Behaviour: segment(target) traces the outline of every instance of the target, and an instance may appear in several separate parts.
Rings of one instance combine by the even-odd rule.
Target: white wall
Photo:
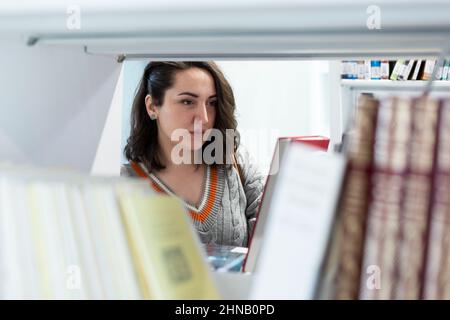
[[[130,114],[136,90],[144,69],[148,61],[130,60],[132,61],[125,61],[123,64],[123,96],[122,119],[122,128],[121,151],[121,162],[126,163],[127,161],[124,156],[123,151],[127,139],[129,135],[130,129]]]
[[[330,136],[329,119],[328,78],[328,61],[221,61],[219,64],[232,86],[236,99],[238,128],[242,133],[242,142],[260,164],[263,171],[268,170],[277,137],[282,136],[317,135]]]

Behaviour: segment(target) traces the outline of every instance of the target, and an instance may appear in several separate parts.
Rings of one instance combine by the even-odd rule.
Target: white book
[[[371,62],[372,61],[368,60],[363,61],[365,62],[365,78],[366,80],[370,80],[371,78]]]
[[[349,62],[345,60],[341,62],[341,77],[344,79],[348,79],[349,77]]]
[[[45,234],[44,226],[45,222],[41,214],[39,199],[41,198],[37,188],[39,187],[30,182],[26,186],[26,190],[28,205],[30,212],[30,221],[32,230],[33,248],[33,252],[36,257],[36,265],[38,273],[38,294],[40,299],[51,299],[53,291],[50,284],[50,278],[52,273],[49,266],[49,256]]]
[[[81,257],[81,285],[87,293],[87,299],[104,299],[105,297],[101,281],[100,269],[97,262],[93,238],[91,234],[87,216],[91,213],[87,211],[83,197],[82,187],[78,184],[72,184],[68,186],[68,199],[71,210],[71,217],[74,227],[74,231],[77,243],[77,248]]]
[[[113,288],[110,293],[111,293],[113,299],[123,299],[120,282],[125,279],[125,275],[120,276],[118,266],[118,257],[120,257],[120,253],[114,245],[115,243],[115,237],[113,233],[118,231],[113,229],[112,222],[116,217],[107,211],[107,193],[112,191],[107,185],[95,184],[95,191],[94,193],[97,205],[97,218],[100,223],[98,229],[102,235],[104,245],[102,250],[109,267],[109,271],[111,279],[111,284]]]
[[[345,164],[345,160],[343,156],[323,153],[311,153],[308,148],[300,144],[294,143],[289,146],[282,164],[271,206],[267,224],[266,233],[263,240],[264,249],[261,253],[260,260],[250,290],[250,299],[314,299],[318,285],[322,265],[324,261],[341,186]]]
[[[101,222],[98,213],[99,208],[98,207],[95,195],[96,190],[96,186],[89,184],[84,184],[82,191],[84,202],[86,206],[86,215],[88,223],[88,227],[93,244],[97,265],[99,269],[99,276],[103,290],[104,299],[114,299],[114,286],[112,282],[112,276],[108,259],[104,251],[106,246],[105,241],[105,237],[102,233],[102,229],[99,228]]]
[[[403,60],[401,64],[398,67],[398,80],[401,80],[403,77],[403,73],[404,75],[405,70],[407,67],[407,61]]]
[[[22,282],[23,279],[20,271],[21,263],[20,258],[18,253],[20,249],[17,245],[16,233],[13,226],[18,222],[15,221],[16,203],[14,198],[14,194],[9,181],[5,178],[0,178],[0,278],[0,299],[19,299],[23,298],[23,293],[22,289],[24,285]]]
[[[107,257],[111,267],[114,289],[114,299],[137,299],[142,298],[140,292],[139,286],[134,267],[131,262],[132,258],[129,250],[124,227],[121,220],[121,216],[116,197],[114,185],[108,184],[100,186],[97,190],[97,199],[100,200],[103,208],[99,211],[99,217],[107,229],[104,233],[107,237],[108,245],[104,248],[104,253]],[[145,186],[148,190],[148,185]]]
[[[87,299],[87,293],[82,283],[81,273],[83,270],[81,269],[82,263],[77,244],[74,227],[71,217],[68,194],[67,182],[60,182],[52,185],[55,196],[55,207],[58,213],[58,217],[61,225],[61,243],[64,256],[64,270],[65,277],[64,281],[65,285],[65,298],[70,299]]]
[[[128,243],[125,227],[123,223],[120,210],[117,199],[115,186],[114,184],[105,195],[106,212],[111,223],[111,228],[113,237],[111,240],[111,246],[116,249],[114,256],[116,264],[116,272],[115,277],[119,278],[119,285],[120,299],[142,299],[142,295],[139,286],[139,284],[135,268],[132,262],[132,257]],[[148,189],[148,185],[146,183],[144,188]],[[125,184],[123,181],[121,184]]]
[[[390,77],[390,80],[398,80],[399,76],[401,73],[404,67],[404,62],[406,61],[401,59],[396,61],[395,65]]]
[[[431,76],[433,72],[435,65],[436,61],[434,60],[426,60],[425,63],[424,69],[423,76],[422,80],[428,80]]]
[[[389,67],[389,61],[385,60],[383,60],[382,59],[380,68],[381,72],[381,79],[385,79],[385,80],[389,79],[390,72]]]
[[[7,195],[5,191],[6,187],[3,185],[6,184],[6,178],[0,176],[0,299],[6,299],[5,293],[7,292],[6,287],[5,279],[8,271],[7,270],[8,266],[6,264],[8,260],[6,254],[6,236],[3,230],[6,226],[3,216],[7,210],[6,204],[3,200]],[[0,170],[4,170],[3,166],[4,165],[0,164]]]
[[[288,144],[291,143],[289,139],[278,139],[270,168],[270,172],[266,179],[263,195],[258,213],[254,231],[251,237],[248,251],[244,266],[244,271],[252,273],[257,269],[257,263],[260,254],[262,241],[264,236],[267,221],[269,213],[269,209],[279,172],[280,168],[280,163],[282,160],[283,156]]]
[[[439,66],[437,66],[436,77],[435,75],[435,80],[441,80],[442,78],[445,64],[445,60],[442,60]]]
[[[412,80],[417,80],[421,65],[422,65],[423,60],[417,60],[417,61],[414,71],[412,78]]]
[[[448,80],[448,75],[450,67],[450,62],[449,60],[445,60],[444,63],[444,67],[442,73],[442,78],[440,79],[444,80]]]
[[[362,59],[362,61],[357,61],[357,79],[365,79],[365,63]]]
[[[38,281],[39,277],[37,266],[36,256],[34,254],[34,248],[32,235],[31,212],[27,198],[27,192],[26,183],[20,179],[11,179],[9,187],[13,193],[13,197],[12,198],[16,205],[15,212],[11,212],[15,218],[15,227],[18,238],[18,242],[20,258],[21,263],[19,268],[21,275],[22,281],[24,285],[22,295],[22,299],[39,299],[39,285]]]
[[[38,204],[38,219],[42,219],[41,230],[41,235],[44,241],[44,246],[43,251],[47,252],[42,258],[47,260],[41,265],[47,267],[49,272],[45,275],[49,276],[45,280],[49,290],[46,293],[49,299],[65,299],[66,269],[63,250],[61,241],[62,237],[61,226],[59,220],[59,212],[57,212],[56,201],[53,186],[47,181],[40,181],[38,182],[33,182],[33,186],[35,195],[35,200]]]
[[[407,65],[406,66],[403,70],[403,73],[401,75],[401,79],[404,80],[408,80],[410,74],[413,66],[414,64],[414,60],[409,60]]]

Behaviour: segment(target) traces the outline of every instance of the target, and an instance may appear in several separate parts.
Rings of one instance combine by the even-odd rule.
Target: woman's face
[[[158,131],[160,142],[165,142],[174,145],[179,143],[179,136],[177,129],[184,129],[188,136],[181,141],[184,148],[192,151],[200,149],[203,143],[202,137],[205,131],[214,127],[216,113],[217,99],[214,80],[210,73],[200,68],[192,68],[176,72],[174,80],[174,85],[165,91],[164,102],[162,106],[152,108],[155,112],[157,116]],[[172,142],[172,133],[177,140]],[[146,100],[146,106],[148,101]]]

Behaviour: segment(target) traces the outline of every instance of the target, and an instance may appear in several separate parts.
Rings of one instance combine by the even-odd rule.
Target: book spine
[[[442,61],[441,62],[437,67],[437,71],[435,76],[435,80],[441,80],[443,75],[443,70],[445,65],[445,61],[446,60]]]
[[[412,78],[412,80],[417,80],[418,78],[419,72],[421,67],[422,61],[423,60],[418,60],[416,64],[416,65]]]
[[[350,61],[350,79],[358,79],[358,65],[357,61]]]
[[[370,80],[371,78],[371,61],[369,60],[364,60],[365,66],[365,80]]]
[[[405,190],[401,208],[400,230],[399,245],[397,249],[396,270],[395,299],[419,299],[421,288],[428,219],[430,208],[430,202],[432,183],[432,173],[434,165],[436,132],[438,113],[438,103],[435,99],[420,98],[414,100],[412,107],[413,111],[411,141],[408,156],[408,168],[405,180]]]
[[[403,178],[406,168],[406,158],[411,118],[409,100],[405,99],[391,98],[382,101],[380,105],[376,135],[375,146],[374,169],[372,179],[372,198],[369,206],[362,272],[360,286],[360,299],[391,299],[393,295],[393,285],[395,278],[395,262],[397,240],[399,229],[399,218],[404,179]]]
[[[382,60],[381,63],[381,79],[386,80],[390,79],[389,78],[390,71],[389,68],[389,61],[387,60]]]
[[[408,80],[410,78],[411,72],[415,63],[415,60],[410,60],[404,73],[403,80]]]
[[[434,60],[427,60],[426,59],[425,64],[422,77],[421,80],[429,80],[430,76],[431,77],[436,61]]]
[[[448,75],[450,67],[450,60],[446,60],[445,63],[445,65],[443,69],[442,76],[442,80],[448,80]]]
[[[346,176],[346,182],[341,197],[338,212],[338,216],[340,220],[337,234],[340,242],[338,248],[339,254],[337,254],[338,260],[336,276],[336,293],[334,298],[339,299],[357,299],[358,294],[364,235],[367,207],[369,201],[370,191],[370,174],[373,156],[373,142],[377,116],[378,105],[378,101],[368,98],[363,98],[360,103],[355,124],[355,131],[350,143],[348,154],[349,158],[349,164]]]
[[[405,60],[397,60],[396,62],[393,70],[390,77],[390,80],[398,80],[399,72],[400,74],[404,61]]]
[[[358,60],[357,63],[357,78],[362,80],[365,79],[365,64],[364,60]]]
[[[364,235],[365,215],[367,211],[368,199],[370,195],[370,173],[373,156],[373,142],[377,116],[378,101],[367,97],[362,97],[359,103],[353,129],[350,135],[350,140],[348,152],[348,166],[337,211],[337,219],[332,238],[332,247],[327,257],[328,267],[324,275],[328,288],[324,286],[328,294],[321,298],[334,299],[357,299]]]
[[[371,79],[374,80],[380,80],[381,78],[381,61],[379,60],[372,60],[371,63]]]
[[[348,69],[349,68],[348,65],[348,61],[344,60],[341,63],[341,79],[348,79],[349,76],[347,75],[349,74]]]
[[[439,113],[439,120],[437,140],[437,150],[435,175],[434,182],[432,206],[429,223],[429,229],[425,262],[425,269],[423,281],[423,289],[421,298],[426,299],[450,299],[450,226],[450,200],[449,196],[450,192],[450,141],[449,137],[450,129],[450,101],[441,102]]]

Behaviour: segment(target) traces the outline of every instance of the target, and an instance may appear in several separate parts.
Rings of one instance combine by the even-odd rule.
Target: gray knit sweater
[[[240,147],[236,157],[241,169],[242,183],[237,170],[232,166],[229,170],[224,166],[218,166],[217,175],[217,180],[218,184],[213,211],[206,220],[202,222],[192,219],[194,225],[203,243],[207,244],[211,243],[221,245],[244,246],[248,246],[248,242],[256,220],[256,216],[262,196],[263,189],[265,178],[260,172],[254,161],[252,161],[247,151]],[[126,164],[121,167],[121,176],[126,176],[137,177],[136,173],[130,165]],[[146,172],[150,179],[159,183],[157,184],[170,193],[171,190],[167,188],[163,183],[150,173]],[[208,168],[207,180],[209,178],[210,167]],[[186,206],[190,205],[184,202]]]

